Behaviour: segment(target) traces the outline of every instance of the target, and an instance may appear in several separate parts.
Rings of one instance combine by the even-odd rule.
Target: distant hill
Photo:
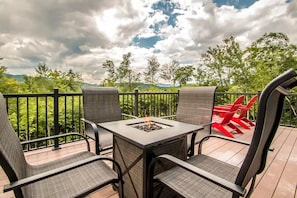
[[[14,79],[19,82],[24,82],[24,75],[16,75],[4,73],[3,75],[7,77],[13,78]],[[172,85],[170,84],[159,83],[155,85],[157,86],[157,87],[165,89],[172,87]],[[147,88],[151,85],[144,83],[140,83],[138,86],[143,89]],[[81,83],[84,85],[99,86],[96,84],[91,84],[83,82]],[[179,86],[177,83],[176,86]]]
[[[8,74],[4,73],[3,75],[7,77],[13,78],[14,79],[19,82],[24,82],[24,78],[22,77],[25,75],[18,75]]]

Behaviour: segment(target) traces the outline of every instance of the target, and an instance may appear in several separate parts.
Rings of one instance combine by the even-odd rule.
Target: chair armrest
[[[220,105],[222,106],[218,105],[220,106],[214,106],[214,110],[231,110],[229,109],[233,106],[228,106]]]
[[[200,142],[195,142],[196,137],[197,133],[201,130],[196,131],[192,132],[190,147],[188,149],[188,156],[190,157],[194,155],[194,148],[195,144],[197,144]],[[205,127],[213,124],[215,122],[211,121],[213,122],[206,123],[201,125],[204,129]]]
[[[230,112],[230,109],[215,109],[214,107],[213,112],[214,113],[225,113]]]
[[[223,136],[217,135],[207,135],[209,136],[205,136],[204,139],[203,137],[199,143],[198,150],[198,154],[201,154],[202,148],[202,143],[210,138],[217,138],[222,139],[228,141],[230,141],[236,143],[242,144],[248,146],[250,145],[250,143],[245,141],[243,141],[236,139]],[[274,148],[270,148],[267,150],[271,151],[274,151]]]
[[[97,125],[93,122],[84,118],[81,118],[81,122],[82,121],[90,125],[92,126],[90,127],[92,127],[95,134],[96,137],[96,133],[98,136],[98,129]]]
[[[172,162],[176,165],[188,171],[205,179],[234,193],[241,196],[245,196],[246,190],[240,186],[233,183],[224,179],[192,165],[173,156],[167,154],[163,154],[153,159],[152,163],[150,163],[149,168],[149,174],[147,174],[151,177],[148,185],[152,185],[152,181],[154,165],[156,162],[161,160],[162,158]]]
[[[211,122],[203,124],[202,123],[203,128],[207,126],[211,125],[216,122],[212,121]]]
[[[96,155],[83,160],[78,161],[58,168],[35,175],[25,178],[19,180],[10,184],[4,186],[4,192],[5,192],[19,188],[39,181],[48,178],[71,170],[88,164],[99,160],[107,160],[113,162],[117,170],[119,179],[123,178],[122,177],[122,174],[121,169],[118,163],[111,158],[100,155]]]
[[[178,166],[188,171],[205,179],[232,192],[241,196],[245,196],[244,195],[246,192],[246,190],[240,186],[233,183],[229,181],[215,175],[197,167],[190,164],[185,161],[179,159],[171,155],[165,154],[164,154],[155,158],[150,165],[149,169],[153,169],[156,162],[161,160],[161,158],[165,159],[172,162]],[[153,175],[152,173],[148,175]]]
[[[125,113],[121,113],[122,116],[130,117],[136,119],[139,117],[131,115]]]
[[[20,142],[22,146],[23,145],[26,145],[32,143],[40,142],[48,140],[50,140],[63,137],[72,136],[79,136],[85,140],[87,144],[88,151],[90,151],[90,145],[88,139],[86,137],[79,133],[73,132],[70,133],[62,134],[46,137],[42,138],[38,138],[33,140],[24,141]]]
[[[199,143],[198,150],[198,154],[201,154],[202,150],[202,144],[207,140],[210,138],[215,138],[222,139],[224,140],[233,142],[249,146],[251,144],[248,142],[243,141],[236,139],[227,137],[218,135],[209,135],[204,137],[203,137]]]
[[[96,152],[95,150],[96,154],[100,155],[98,154],[100,154],[99,137],[97,124],[96,124],[93,122],[84,118],[81,118],[81,121],[85,122],[85,123],[90,125],[92,128],[94,133],[95,139],[95,144]]]
[[[99,141],[98,130],[97,124],[96,124],[93,122],[84,118],[81,118],[81,122],[82,121],[90,125],[91,125],[91,126],[93,130],[95,135],[95,139]]]

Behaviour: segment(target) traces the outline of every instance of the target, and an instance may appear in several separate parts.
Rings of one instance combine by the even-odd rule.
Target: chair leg
[[[233,129],[238,133],[243,134],[243,132],[237,127],[233,124],[231,123],[226,124],[231,128]]]
[[[232,118],[232,121],[236,123],[242,127],[246,129],[250,129],[250,127],[239,119],[237,118]]]
[[[221,132],[225,135],[231,138],[234,138],[234,136],[221,125],[216,123],[213,123],[212,126],[213,127],[220,131]]]
[[[124,198],[124,194],[123,181],[120,181],[119,184],[118,188],[119,198]]]
[[[246,118],[244,118],[240,119],[247,123],[251,126],[255,126],[255,124],[248,119]]]

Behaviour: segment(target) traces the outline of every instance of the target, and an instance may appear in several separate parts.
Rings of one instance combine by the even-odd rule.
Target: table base
[[[147,182],[146,180],[147,176],[148,166],[154,156],[167,153],[181,159],[186,160],[186,149],[187,151],[186,137],[184,137],[166,142],[157,146],[147,148],[147,149],[140,148],[134,145],[119,137],[114,136],[114,150],[113,148],[114,159],[119,163],[121,167],[123,172],[124,188],[124,193],[125,197],[129,198],[138,197],[145,197],[146,191],[146,186]],[[172,167],[169,163],[162,163],[162,165],[156,164],[155,170],[155,174],[157,174]]]

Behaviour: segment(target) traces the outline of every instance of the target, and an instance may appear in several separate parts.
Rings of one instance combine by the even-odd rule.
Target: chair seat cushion
[[[89,164],[66,172],[40,181],[27,186],[23,188],[27,197],[34,198],[50,197],[61,198],[75,197],[81,195],[82,192],[87,192],[93,189],[98,189],[98,186],[105,183],[110,180],[117,179],[117,175],[104,161],[100,160]],[[27,169],[28,177],[39,173],[57,168],[81,160],[88,158],[95,155],[95,154],[88,152],[82,152],[70,156],[65,158],[41,165],[31,166]]]
[[[208,197],[206,198],[215,197],[232,197],[232,193],[210,182],[179,167],[175,167],[154,177],[159,180],[164,184],[185,197]],[[229,181],[234,182],[239,171],[238,167],[228,164],[208,156],[201,154],[191,158],[187,162],[193,165]]]

